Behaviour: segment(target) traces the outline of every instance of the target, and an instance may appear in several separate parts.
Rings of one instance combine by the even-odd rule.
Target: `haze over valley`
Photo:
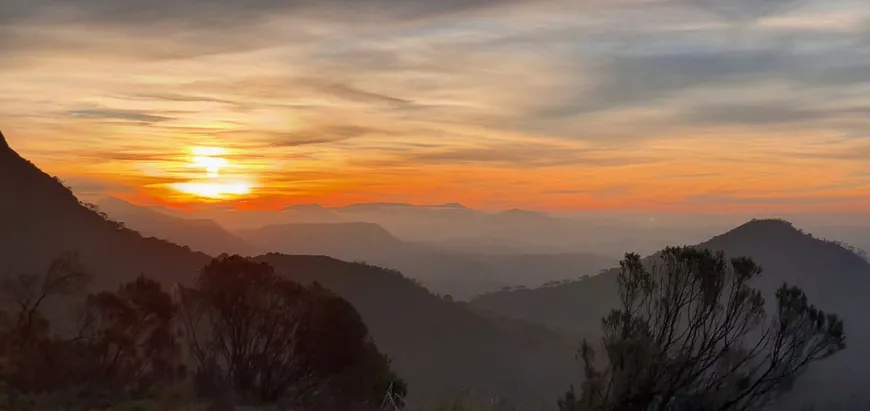
[[[567,217],[535,212],[483,212],[455,206],[429,207],[386,204],[371,204],[332,208],[315,206],[291,207],[286,211],[251,213],[267,225],[260,228],[242,228],[215,214],[188,214],[139,206],[108,197],[95,206],[81,202],[59,181],[43,173],[7,147],[0,154],[0,189],[12,195],[1,210],[3,233],[18,233],[3,237],[2,260],[11,271],[42,270],[46,260],[75,249],[93,279],[90,287],[101,288],[143,273],[168,284],[188,284],[198,269],[219,253],[249,255],[302,285],[316,282],[339,294],[358,310],[376,342],[393,360],[393,367],[414,389],[407,398],[409,404],[432,406],[447,396],[468,389],[481,398],[511,398],[514,404],[545,408],[564,388],[564,382],[579,381],[577,365],[571,361],[578,340],[598,335],[599,320],[616,304],[615,258],[593,253],[564,253],[564,248],[582,249],[583,230],[607,230]],[[754,284],[769,294],[783,281],[802,286],[814,302],[843,316],[847,323],[859,323],[868,306],[861,296],[870,291],[870,265],[866,258],[835,243],[818,239],[781,220],[754,220],[698,246],[751,257],[765,267],[764,275]],[[864,403],[863,384],[870,354],[864,348],[869,335],[860,327],[850,328],[849,350],[822,365],[812,368],[793,404]],[[678,234],[676,227],[649,228],[649,237],[633,238],[613,224],[610,242],[636,241],[653,248],[655,232]],[[420,227],[428,224],[442,228],[430,237],[403,239],[383,227]],[[548,229],[556,239],[545,247],[509,241],[513,238],[544,238]],[[487,239],[477,248],[467,240],[475,234]],[[685,242],[702,233],[682,233]],[[845,376],[850,383],[830,383]],[[242,211],[233,218],[249,218]],[[378,264],[398,271],[374,267]]]
[[[870,409],[870,178],[870,8],[865,0],[0,0],[0,411],[857,411]]]

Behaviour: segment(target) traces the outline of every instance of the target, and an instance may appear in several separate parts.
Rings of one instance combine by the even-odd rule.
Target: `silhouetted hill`
[[[781,220],[754,220],[727,233],[713,238],[699,246],[716,250],[724,250],[730,255],[748,255],[757,259],[765,269],[765,273],[755,285],[763,290],[774,290],[784,281],[798,285],[805,289],[816,304],[822,306],[846,304],[844,291],[855,291],[853,287],[861,288],[870,282],[870,267],[861,257],[830,241],[822,240],[796,229],[791,223]]]
[[[366,222],[377,224],[403,241],[433,245],[437,248],[449,251],[493,253],[518,253],[522,254],[590,252],[618,258],[626,247],[644,253],[651,253],[671,243],[673,239],[695,243],[719,230],[698,227],[680,228],[659,225],[649,219],[630,223],[592,218],[516,209],[498,212],[471,209],[460,204],[417,205],[402,203],[360,203],[345,206],[329,207],[316,204],[291,205],[280,211],[222,209],[217,206],[200,207],[197,213],[200,218],[214,219],[231,231],[257,229],[269,225]],[[190,218],[192,213],[160,210],[178,217]]]
[[[482,253],[447,251],[424,245],[405,242],[397,238],[380,226],[372,223],[339,223],[335,224],[293,224],[268,226],[260,229],[239,231],[239,235],[247,241],[265,251],[272,251],[287,254],[307,254],[328,256],[349,261],[361,261],[398,270],[422,282],[430,289],[441,294],[448,294],[458,299],[467,299],[483,293],[495,291],[508,286],[528,285],[535,286],[549,282],[577,278],[577,273],[594,274],[614,264],[616,260],[591,254],[535,254],[491,255]]]
[[[354,223],[310,223],[271,225],[259,229],[238,231],[239,235],[262,250],[294,254],[326,255],[343,260],[367,260],[373,257],[407,252],[411,246],[403,242],[378,225],[371,223],[356,222]]]
[[[797,229],[787,222],[780,220],[754,220],[696,246],[725,252],[727,256],[749,256],[761,265],[765,272],[753,285],[764,291],[766,299],[772,302],[774,290],[784,282],[800,286],[805,290],[812,303],[823,309],[839,314],[845,319],[848,344],[847,350],[824,362],[814,366],[802,384],[816,389],[795,396],[790,400],[800,402],[814,399],[824,402],[831,400],[848,400],[854,396],[863,404],[870,404],[870,393],[866,394],[860,382],[870,378],[870,332],[864,324],[866,312],[870,312],[870,265],[858,256],[834,243],[818,239]],[[470,304],[481,311],[536,323],[576,336],[593,337],[599,334],[600,319],[616,306],[616,269],[580,281],[547,288],[494,293],[474,299]]]
[[[354,211],[390,210],[408,208],[417,208],[414,205],[406,203],[375,202],[371,202],[367,203],[356,203],[336,208],[337,210],[350,211]]]
[[[557,247],[524,242],[520,240],[512,240],[496,237],[460,237],[436,241],[417,242],[418,243],[434,249],[450,252],[469,254],[488,254],[492,255],[519,254],[553,254],[564,253],[569,251],[568,247],[562,248]]]
[[[437,206],[441,208],[452,209],[467,209],[467,207],[460,203],[446,203],[439,206]]]
[[[331,223],[349,222],[349,221],[331,209],[322,206],[318,204],[301,204],[287,207],[279,213],[279,224]]]
[[[537,287],[548,283],[575,280],[587,275],[594,275],[617,264],[617,260],[609,257],[588,253],[554,253],[550,254],[518,254],[482,255],[480,259],[489,269],[498,274],[498,278],[505,282],[515,285],[526,285],[532,287]]]
[[[464,386],[482,397],[498,396],[527,404],[529,409],[540,409],[542,405],[550,406],[571,379],[579,375],[577,367],[572,361],[575,349],[575,343],[541,327],[519,322],[494,321],[474,313],[463,305],[441,299],[396,272],[371,266],[343,262],[326,257],[296,256],[269,254],[259,258],[295,280],[305,283],[315,281],[335,291],[353,304],[361,314],[380,348],[394,358],[396,369],[409,383],[412,397],[429,405],[451,398]]]
[[[147,238],[132,230],[120,228],[118,224],[105,219],[79,202],[72,192],[58,180],[43,172],[12,150],[3,140],[0,149],[0,191],[3,199],[0,203],[0,263],[4,272],[41,272],[46,268],[51,259],[68,252],[78,252],[81,260],[94,278],[94,287],[114,286],[121,281],[129,280],[142,273],[167,282],[190,277],[209,260],[208,256],[162,240]]]
[[[811,228],[811,232],[825,238],[841,241],[848,247],[854,247],[858,253],[862,253],[869,262],[870,260],[870,225],[866,225],[856,224],[852,226],[836,225],[816,225]],[[870,216],[864,220],[870,222]]]
[[[101,211],[105,212],[112,219],[123,223],[128,227],[145,235],[164,239],[180,245],[188,246],[194,250],[204,252],[210,255],[215,256],[225,253],[229,254],[250,255],[257,254],[254,247],[225,229],[213,220],[203,219],[185,219],[171,216],[112,197],[107,197],[97,203]]]
[[[434,295],[398,273],[367,265],[343,262],[324,257],[269,254],[258,258],[270,263],[280,272],[302,282],[318,281],[350,301],[363,317],[379,347],[394,360],[398,371],[410,384],[409,404],[432,404],[453,397],[460,388],[467,388],[481,397],[498,396],[527,404],[529,410],[550,404],[578,372],[572,360],[574,347],[558,335],[539,326],[513,321],[493,320],[477,314],[463,304],[451,302]],[[210,256],[161,240],[143,237],[133,230],[122,228],[80,203],[69,189],[8,148],[0,136],[0,193],[4,194],[0,207],[0,263],[11,273],[44,269],[51,259],[67,251],[78,251],[89,272],[94,276],[93,288],[108,289],[144,273],[167,284],[191,282],[197,272],[210,261]]]
[[[305,254],[322,255],[349,261],[365,262],[398,270],[426,284],[432,290],[442,294],[450,294],[460,298],[468,298],[481,293],[500,289],[506,284],[494,277],[495,273],[476,258],[438,251],[421,245],[403,242],[377,224],[369,223],[337,223],[333,224],[292,224],[268,226],[257,230],[239,231],[239,236],[263,250],[292,254]]]
[[[842,287],[852,284],[860,285],[870,281],[870,272],[867,263],[854,254],[834,243],[817,239],[793,227],[790,223],[780,220],[754,220],[696,246],[723,252],[730,256],[750,256],[763,266],[765,272],[755,285],[767,292],[772,292],[784,281],[806,288],[809,294],[818,305],[843,303],[841,296]],[[513,317],[523,318],[567,331],[578,332],[589,332],[577,322],[578,315],[590,315],[597,318],[605,314],[616,300],[615,277],[617,270],[609,270],[601,275],[556,287],[495,293],[479,297],[472,302],[478,308],[490,310]],[[599,325],[593,324],[593,331]]]
[[[267,210],[248,210],[242,211],[229,207],[204,207],[195,211],[179,210],[169,208],[159,209],[161,213],[184,219],[209,219],[214,220],[232,232],[239,230],[253,230],[268,225],[299,224],[315,223],[319,224],[348,222],[350,221],[330,209],[316,204],[301,204],[287,207],[281,211]]]

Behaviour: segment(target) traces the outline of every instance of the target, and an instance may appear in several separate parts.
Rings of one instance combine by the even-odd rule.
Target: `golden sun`
[[[251,182],[235,179],[228,179],[220,174],[222,169],[232,166],[224,156],[228,153],[225,149],[218,147],[191,147],[190,152],[189,167],[201,169],[205,172],[204,178],[178,183],[171,184],[172,188],[180,192],[207,199],[225,199],[250,194],[252,190]]]

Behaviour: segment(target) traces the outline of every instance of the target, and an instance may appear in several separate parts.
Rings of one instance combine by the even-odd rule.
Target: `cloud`
[[[688,5],[693,5],[730,21],[743,22],[752,21],[767,16],[781,14],[801,7],[811,2],[811,0],[681,0]]]
[[[851,119],[863,122],[870,113],[870,107],[825,107],[821,101],[814,107],[802,106],[803,102],[790,101],[773,101],[764,103],[726,104],[716,104],[700,105],[688,108],[680,114],[680,118],[686,122],[701,125],[734,125],[760,127],[772,125],[780,125],[799,124],[803,127],[830,127],[832,122],[843,123]]]
[[[220,132],[213,134],[219,138],[232,139],[239,136],[255,136],[254,141],[244,146],[249,149],[285,148],[332,143],[338,142],[373,134],[386,134],[390,131],[376,128],[346,124],[344,125],[333,125],[318,127],[311,127],[295,131],[284,132],[249,130],[241,130]]]
[[[145,92],[143,93],[135,93],[126,95],[121,97],[134,99],[149,100],[160,102],[199,102],[216,103],[232,105],[239,105],[239,103],[230,99],[218,98],[204,95],[186,94],[171,92]]]
[[[607,167],[655,163],[660,160],[648,156],[630,155],[621,154],[605,149],[584,149],[551,144],[546,142],[539,143],[503,143],[484,148],[457,148],[450,150],[428,151],[411,153],[403,160],[410,163],[425,164],[458,164],[462,163],[499,165],[507,167],[548,167],[578,165]]]
[[[867,159],[870,159],[870,144],[859,145],[851,144],[847,146],[840,145],[819,150],[809,150],[797,152],[793,152],[792,155],[806,158],[828,160],[834,160],[857,161],[867,165]]]
[[[590,189],[641,206],[716,188],[740,198],[806,183],[809,169],[826,166],[837,171],[826,178],[844,187],[860,178],[853,173],[870,154],[864,147],[870,103],[870,31],[858,26],[870,17],[858,0],[837,0],[835,5],[817,0],[445,0],[290,0],[155,0],[141,3],[133,0],[0,0],[0,122],[11,122],[28,136],[25,149],[47,164],[63,164],[62,150],[86,160],[80,167],[130,177],[144,162],[170,177],[184,175],[184,147],[209,144],[227,147],[237,169],[276,184],[268,189],[270,195],[308,190],[337,196],[376,179],[370,194],[354,191],[355,200],[391,198],[405,192],[424,196],[428,202],[466,201],[451,195],[482,196],[461,188],[472,183],[490,189],[505,204],[540,197],[541,204],[568,202],[571,194],[585,194],[587,178],[601,183]],[[548,187],[530,189],[543,180]]]
[[[96,194],[119,193],[134,191],[129,185],[105,181],[107,180],[96,177],[74,177],[61,180],[77,194],[91,195]]]
[[[811,195],[801,196],[738,196],[716,195],[704,195],[686,197],[685,201],[693,204],[716,205],[770,205],[809,206],[826,205],[842,203],[848,203],[865,202],[870,201],[870,196],[862,196],[858,195],[848,196]]]
[[[707,105],[693,108],[684,113],[684,118],[692,122],[706,124],[732,124],[758,126],[798,122],[810,122],[819,120],[829,114],[823,111],[789,106],[784,102],[767,105],[758,104],[732,105]]]
[[[684,174],[672,174],[663,176],[664,179],[699,179],[715,177],[718,175],[715,173],[686,173]]]
[[[154,114],[146,111],[126,110],[118,109],[98,108],[92,109],[80,109],[72,110],[66,113],[73,117],[86,119],[109,120],[115,120],[136,122],[143,123],[157,123],[172,120],[172,117],[168,117]]]
[[[622,106],[641,106],[698,86],[740,86],[764,76],[784,76],[788,69],[795,67],[795,61],[789,62],[790,58],[775,51],[739,51],[718,50],[684,53],[616,56],[603,65],[600,71],[601,81],[587,94],[580,94],[571,104],[552,108],[542,113],[548,117],[557,117],[614,108]]]
[[[63,0],[30,0],[26,2],[0,2],[0,14],[6,22],[13,22],[49,18],[64,20],[104,21],[116,24],[123,23],[150,23],[171,20],[175,21],[228,27],[252,19],[260,19],[275,13],[285,13],[302,14],[309,18],[324,16],[380,20],[385,16],[399,20],[410,20],[430,18],[499,5],[510,4],[513,0],[447,0],[435,2],[424,0],[409,0],[397,3],[389,0],[224,0],[207,1],[189,0],[153,0],[145,2],[130,0],[77,0],[72,2]]]
[[[125,152],[118,150],[80,150],[69,153],[69,155],[95,162],[98,161],[123,162],[133,161],[140,162],[163,162],[167,163],[179,161],[179,157],[166,153],[144,152]]]
[[[320,90],[328,94],[340,97],[344,99],[366,103],[383,103],[391,105],[405,106],[413,104],[413,101],[387,95],[365,91],[343,84],[334,84],[320,87]]]
[[[596,39],[613,45],[604,51],[581,51],[574,59],[593,61],[592,84],[563,90],[566,97],[542,105],[537,114],[544,118],[556,119],[627,107],[643,107],[669,100],[698,89],[717,90],[751,90],[761,84],[779,84],[818,90],[850,86],[870,86],[870,42],[862,41],[855,31],[803,30],[796,29],[780,30],[755,26],[745,27],[723,26],[703,30],[669,31],[663,27],[625,37],[615,33],[600,33]]]

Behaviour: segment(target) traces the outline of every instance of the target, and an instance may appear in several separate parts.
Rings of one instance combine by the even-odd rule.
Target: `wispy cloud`
[[[222,146],[239,174],[257,178],[259,201],[358,201],[388,199],[428,203],[449,202],[564,207],[644,207],[682,203],[694,207],[772,205],[752,193],[793,190],[782,206],[837,204],[866,197],[868,110],[870,106],[870,14],[861,0],[626,0],[608,1],[456,0],[440,1],[334,0],[318,1],[35,0],[0,2],[0,124],[23,136],[21,149],[50,170],[126,185],[147,195],[165,195],[148,187],[188,176],[186,150],[193,146]],[[65,163],[61,152],[89,161]]]
[[[438,149],[430,151],[422,151],[410,155],[403,160],[410,163],[427,164],[464,164],[495,165],[524,168],[531,167],[548,167],[578,165],[607,167],[611,166],[638,165],[656,162],[662,160],[647,156],[625,153],[618,153],[597,149],[586,149],[550,143],[543,141],[534,143],[506,143],[494,145],[484,148],[457,148],[452,150]]]
[[[281,132],[266,132],[254,130],[244,130],[226,131],[215,133],[218,137],[231,139],[238,138],[244,139],[244,136],[248,136],[248,140],[251,140],[251,144],[246,144],[247,148],[255,149],[259,148],[264,149],[286,148],[333,143],[374,134],[385,134],[390,132],[381,129],[352,125],[330,125],[319,127],[312,127],[295,131]],[[252,139],[251,135],[257,137]]]
[[[362,90],[343,84],[333,84],[320,88],[323,92],[353,101],[357,101],[365,103],[371,102],[376,103],[383,103],[393,105],[411,105],[413,101],[401,98]]]
[[[130,121],[144,123],[153,123],[167,121],[173,119],[169,117],[139,111],[115,109],[78,109],[69,111],[68,114],[73,117],[78,118],[104,120],[115,120]]]

